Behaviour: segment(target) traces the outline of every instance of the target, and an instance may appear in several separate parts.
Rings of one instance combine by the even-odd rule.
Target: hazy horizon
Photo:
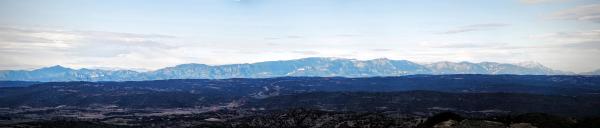
[[[0,70],[29,69],[58,65],[75,68],[106,67],[145,69],[151,70],[180,64],[193,63],[216,65],[295,59],[310,57],[334,57],[364,60],[383,58],[395,60],[406,60],[422,63],[444,61],[452,61],[515,63],[533,61],[556,70],[586,72],[600,69],[600,2],[593,0],[521,0],[487,1],[467,0],[459,2],[451,1],[403,1],[321,0],[296,1],[250,0],[160,1],[94,1],[77,1],[61,0],[51,1],[5,0],[0,3]]]

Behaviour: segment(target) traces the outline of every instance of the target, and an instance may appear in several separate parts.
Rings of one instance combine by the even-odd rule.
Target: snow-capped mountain
[[[432,71],[431,74],[506,74],[529,75],[561,75],[572,74],[572,73],[550,69],[538,63],[533,62],[529,62],[514,64],[510,64],[491,62],[472,63],[470,62],[461,62],[457,63],[453,62],[435,62],[437,63],[426,64],[425,66]]]
[[[25,70],[8,70],[0,71],[0,80],[21,81],[102,81],[125,80],[142,80],[141,73],[139,72],[128,70],[111,70],[89,69],[79,69],[77,70],[56,65],[56,66],[47,67],[29,71]]]
[[[218,65],[214,66],[202,64],[183,64],[172,67],[168,67],[152,71],[142,72],[126,70],[77,69],[78,70],[57,66],[48,67],[29,71],[25,70],[10,70],[0,71],[0,80],[41,81],[118,81],[141,80],[180,79],[211,79],[234,78],[258,78],[292,76],[312,76],[329,77],[333,76],[350,77],[394,76],[421,74],[507,74],[530,75],[549,75],[570,74],[567,72],[553,70],[538,63],[531,62],[515,64],[510,64],[490,62],[473,63],[469,62],[438,62],[427,64],[419,64],[405,60],[391,60],[383,58],[370,60],[362,60],[339,58],[327,58],[314,57],[301,59],[278,61],[271,61],[247,64],[240,64]]]

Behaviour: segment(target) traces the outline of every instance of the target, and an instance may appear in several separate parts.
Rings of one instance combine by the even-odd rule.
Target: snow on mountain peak
[[[295,76],[318,76],[327,77],[331,76],[352,77],[393,76],[420,74],[508,74],[531,75],[545,75],[568,74],[568,72],[557,71],[546,67],[536,62],[524,62],[516,64],[511,64],[491,62],[472,63],[464,61],[462,62],[453,62],[443,61],[426,64],[419,64],[404,60],[392,60],[385,58],[381,58],[369,60],[361,60],[329,57],[325,58],[314,57],[292,60],[273,61],[245,64],[214,65],[196,64],[183,64],[172,67],[168,67],[152,71],[144,72],[117,70],[118,71],[97,69],[92,71],[83,69],[75,70],[59,66],[50,67],[29,71],[7,71],[0,75],[0,80],[54,81],[71,81],[75,80],[90,81],[100,80],[107,81],[146,80],[175,79],[212,79],[235,78],[259,78],[272,77]]]
[[[545,69],[546,67],[539,63],[534,61],[526,61],[522,62],[515,64],[522,67],[531,68],[536,68]]]

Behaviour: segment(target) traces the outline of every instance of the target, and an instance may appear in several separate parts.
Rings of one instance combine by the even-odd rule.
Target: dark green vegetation
[[[409,92],[387,92],[367,93],[363,92],[343,93],[338,92],[316,93],[306,93],[295,95],[291,95],[272,97],[260,100],[254,100],[245,105],[249,107],[264,107],[268,110],[274,109],[303,108],[311,108],[327,110],[342,111],[400,111],[408,113],[413,112],[425,112],[433,110],[440,110],[453,111],[468,114],[511,113],[523,113],[534,112],[549,113],[570,116],[587,116],[600,115],[600,109],[596,109],[600,106],[600,96],[564,96],[542,95],[523,94],[507,93],[446,93],[426,91],[411,91]]]
[[[218,80],[198,79],[118,82],[57,82],[41,83],[28,86],[0,87],[0,123],[13,127],[45,126],[68,127],[63,124],[75,124],[72,126],[107,127],[283,127],[427,127],[448,125],[454,127],[472,126],[477,127],[525,127],[529,126],[546,127],[598,127],[600,109],[600,76],[547,76],[525,75],[413,75],[415,76],[358,78],[322,77],[292,77],[253,79],[222,79]],[[18,82],[14,85],[23,85]]]
[[[40,121],[6,124],[0,124],[0,127],[22,127],[65,128],[102,128],[106,127],[115,128],[163,128],[167,127],[176,128],[184,127],[205,128],[229,128],[240,127],[263,128],[286,128],[311,127],[352,128],[359,127],[392,128],[428,128],[435,127],[458,128],[532,128],[597,128],[599,125],[600,118],[568,118],[540,113],[530,113],[515,115],[508,115],[481,117],[468,117],[450,112],[442,112],[429,116],[410,114],[403,114],[392,112],[335,112],[305,109],[291,109],[283,111],[256,111],[234,110],[222,110],[195,114],[179,115],[151,116],[127,116],[96,119],[80,119],[68,118]],[[127,124],[121,124],[126,121],[128,121]]]
[[[26,87],[31,85],[38,84],[42,83],[43,82],[39,82],[23,81],[0,81],[0,87]]]

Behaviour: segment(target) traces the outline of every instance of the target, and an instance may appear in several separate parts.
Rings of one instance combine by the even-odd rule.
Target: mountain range
[[[176,79],[214,79],[237,78],[263,78],[274,77],[297,76],[340,77],[363,77],[386,76],[396,76],[420,74],[505,74],[528,75],[571,75],[575,73],[550,69],[538,63],[530,62],[513,64],[490,62],[473,63],[471,62],[449,62],[445,61],[425,64],[421,64],[405,60],[392,60],[383,58],[370,60],[362,60],[339,58],[332,58],[312,57],[292,60],[274,61],[270,61],[254,63],[221,65],[191,64],[183,64],[172,67],[168,67],[152,71],[143,72],[130,70],[114,70],[92,69],[74,69],[58,66],[60,65],[32,70],[4,70],[0,71],[0,80],[7,81],[41,81],[45,82],[50,81],[128,81],[151,80]]]

